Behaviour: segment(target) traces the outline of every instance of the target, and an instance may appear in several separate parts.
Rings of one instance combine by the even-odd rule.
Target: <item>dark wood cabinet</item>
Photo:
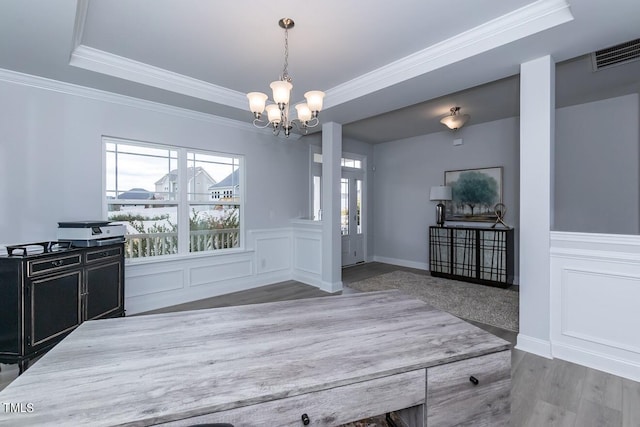
[[[124,316],[124,250],[123,243],[97,248],[72,248],[33,255],[10,256],[0,257],[0,363],[19,363],[21,373],[28,365],[29,360],[47,351],[84,321],[93,319]]]
[[[124,295],[123,244],[118,246],[87,250],[85,254],[85,283],[86,281],[84,319],[88,320],[100,318],[120,316],[124,314]]]
[[[501,287],[507,287],[513,284],[514,274],[514,242],[513,229],[508,229],[472,227],[447,227],[431,226],[429,230],[429,259],[430,271],[432,276],[448,278]]]

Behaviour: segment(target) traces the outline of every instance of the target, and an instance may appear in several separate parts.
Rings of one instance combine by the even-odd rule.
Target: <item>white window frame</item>
[[[108,218],[108,205],[111,204],[106,197],[107,192],[106,167],[107,152],[106,148],[108,143],[122,144],[171,150],[178,152],[177,164],[179,189],[177,200],[145,200],[144,203],[149,205],[158,204],[166,205],[173,204],[177,205],[178,221],[178,254],[172,254],[126,259],[126,263],[136,263],[161,262],[166,260],[207,256],[217,256],[245,251],[245,196],[246,192],[245,175],[246,160],[243,155],[168,145],[159,143],[148,142],[108,136],[102,136],[102,181],[103,218]],[[239,206],[239,230],[238,234],[239,246],[234,248],[205,251],[189,252],[190,227],[189,226],[190,204],[211,205],[229,205],[229,202],[208,200],[204,201],[189,201],[187,172],[188,168],[188,153],[197,153],[216,156],[237,158],[240,171],[239,176],[239,203],[233,203]],[[117,204],[128,205],[140,204],[140,200],[118,200]]]
[[[322,156],[322,150],[320,146],[310,145],[309,148],[309,205],[310,219],[314,218],[316,213],[314,210],[314,176],[322,176],[322,163],[315,161],[316,154]],[[360,168],[341,166],[341,171],[351,171],[357,174],[361,174],[361,178],[363,181],[363,185],[362,192],[366,191],[367,181],[365,177],[367,176],[367,156],[362,154],[342,152],[341,157],[341,165],[345,164],[345,160],[352,160],[359,161],[361,166]],[[320,194],[320,210],[322,210],[322,197]],[[320,190],[322,193],[322,188]],[[365,197],[365,202],[367,202]]]

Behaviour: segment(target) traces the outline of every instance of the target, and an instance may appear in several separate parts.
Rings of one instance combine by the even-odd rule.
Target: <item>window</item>
[[[344,168],[358,169],[362,169],[362,160],[360,159],[345,157],[341,157],[341,166]],[[322,164],[322,154],[318,152],[313,152],[313,163],[317,163]],[[356,154],[351,156],[357,156]]]
[[[362,164],[361,160],[349,158],[343,158],[345,157],[341,158],[341,166],[345,168],[363,169],[362,168]]]
[[[107,220],[127,225],[125,252],[126,258],[142,258],[196,252],[224,250],[241,247],[242,189],[241,181],[243,160],[241,156],[209,152],[108,138],[104,138]]]
[[[349,180],[342,177],[341,182],[341,209],[340,213],[341,231],[341,235],[345,235],[349,234]]]

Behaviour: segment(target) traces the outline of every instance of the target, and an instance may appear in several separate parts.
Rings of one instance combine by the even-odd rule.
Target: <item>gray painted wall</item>
[[[375,256],[382,260],[395,261],[399,264],[423,268],[428,268],[428,227],[435,224],[435,202],[429,201],[429,190],[431,186],[444,184],[444,171],[499,166],[503,166],[503,201],[508,209],[505,221],[516,229],[516,250],[518,245],[519,189],[519,118],[511,118],[475,125],[468,125],[456,132],[446,131],[380,144],[374,146],[373,181],[374,240]],[[463,139],[463,145],[453,147],[453,139]],[[464,223],[468,225],[492,225],[487,223]],[[516,264],[516,276],[519,271]]]
[[[640,175],[639,94],[633,94],[616,98],[558,109],[556,115],[554,224],[552,228],[557,231],[622,234],[639,234],[640,198],[638,180]]]
[[[57,221],[102,219],[103,200],[102,135],[245,155],[247,169],[245,223],[247,230],[290,227],[290,219],[308,215],[308,147],[299,141],[274,138],[268,131],[263,134],[222,124],[217,119],[191,113],[173,114],[146,108],[140,108],[0,81],[0,195],[0,243],[11,244],[56,239]]]
[[[453,170],[497,166],[504,166],[503,200],[508,210],[506,222],[515,228],[516,258],[516,276],[518,276],[519,166],[519,116],[488,123],[466,126],[456,133],[442,132],[374,145],[373,180],[373,237],[375,258],[390,262],[420,268],[428,268],[428,226],[435,224],[435,203],[428,200],[429,187],[443,183],[445,170]],[[558,109],[556,113],[554,204],[555,231],[625,234],[640,234],[640,132],[639,128],[640,102],[638,93],[616,98]],[[452,146],[452,140],[463,138],[463,146]],[[468,225],[483,225],[479,223],[464,223]]]

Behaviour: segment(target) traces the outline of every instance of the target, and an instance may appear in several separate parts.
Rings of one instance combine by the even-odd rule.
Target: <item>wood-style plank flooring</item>
[[[512,354],[512,410],[511,425],[515,427],[545,427],[549,426],[568,427],[640,427],[640,383],[557,359],[551,360],[513,349]],[[166,312],[258,303],[282,300],[289,300],[331,295],[312,287],[293,280],[263,287],[156,310],[148,313]],[[406,270],[421,275],[429,272],[379,263],[367,263],[343,269],[344,293],[357,292],[347,287],[351,283],[396,270]],[[10,383],[17,375],[16,365],[3,365],[0,374],[0,390]],[[514,344],[516,339],[515,333],[474,322],[478,326]]]

